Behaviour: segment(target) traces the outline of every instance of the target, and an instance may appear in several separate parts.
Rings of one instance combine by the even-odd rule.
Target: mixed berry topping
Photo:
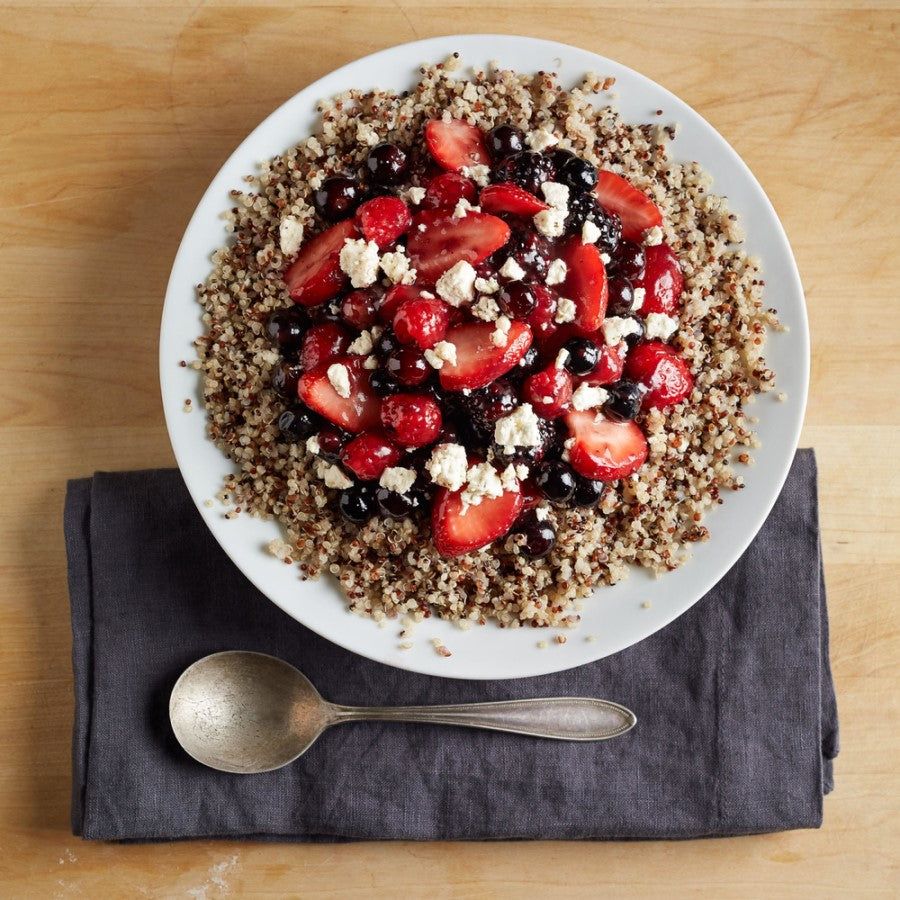
[[[293,252],[283,278],[292,304],[271,314],[264,329],[282,358],[272,371],[272,388],[285,402],[276,425],[283,441],[295,443],[317,458],[314,470],[336,494],[336,507],[347,522],[361,526],[374,516],[413,517],[430,528],[435,547],[445,556],[459,556],[511,535],[519,553],[534,560],[549,554],[557,543],[551,508],[608,509],[610,484],[639,470],[649,450],[641,424],[648,410],[684,402],[694,389],[690,369],[671,339],[676,335],[684,282],[677,256],[663,240],[661,211],[652,200],[618,174],[597,168],[543,132],[527,135],[513,124],[499,124],[488,133],[464,120],[441,118],[427,122],[422,137],[406,146],[384,141],[372,147],[360,171],[326,177],[312,198],[323,228]]]

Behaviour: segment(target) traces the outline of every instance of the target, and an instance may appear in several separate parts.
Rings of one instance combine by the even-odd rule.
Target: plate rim
[[[178,466],[194,504],[226,555],[259,591],[297,621],[349,651],[372,660],[415,673],[470,680],[494,680],[544,675],[583,665],[621,651],[660,631],[691,608],[730,570],[758,534],[782,490],[799,443],[808,398],[810,366],[810,335],[805,297],[794,253],[773,204],[750,168],[712,124],[671,91],[634,69],[590,50],[552,40],[512,34],[472,33],[438,36],[391,46],[351,61],[308,84],[273,110],[235,147],[213,177],[198,202],[179,243],[168,281],[160,328],[159,373],[166,427]],[[206,206],[216,198],[218,213],[227,208],[226,192],[221,189],[225,174],[267,128],[308,94],[313,104],[323,95],[319,85],[328,80],[343,78],[357,68],[372,66],[382,59],[421,48],[422,59],[436,62],[458,49],[466,60],[466,44],[485,40],[497,43],[496,56],[506,51],[510,42],[532,46],[543,56],[551,55],[555,59],[569,53],[589,56],[598,72],[604,66],[648,84],[659,95],[690,112],[713,135],[716,150],[745,178],[776,228],[776,237],[783,248],[791,283],[789,287],[799,300],[799,332],[795,326],[792,342],[801,352],[803,365],[794,375],[799,376],[802,396],[793,398],[794,413],[785,445],[792,449],[782,457],[777,476],[753,488],[756,493],[765,491],[765,499],[758,508],[751,528],[747,529],[745,537],[733,546],[720,570],[690,602],[675,601],[666,614],[653,615],[653,628],[634,639],[627,637],[610,649],[594,654],[582,652],[574,658],[549,653],[543,665],[540,656],[530,653],[531,665],[511,666],[506,654],[501,654],[500,673],[470,672],[432,653],[433,660],[415,654],[394,653],[390,655],[349,645],[332,634],[319,631],[312,616],[302,618],[275,597],[262,585],[256,571],[251,572],[235,558],[210,515],[200,491],[188,478],[185,456],[189,449],[177,437],[176,415],[181,415],[180,402],[174,399],[169,385],[175,378],[166,340],[172,317],[172,305],[183,301],[174,298],[186,286],[177,278],[198,222],[207,214]],[[220,455],[224,470],[234,462],[211,443],[205,433],[206,413],[202,408],[204,439]],[[290,139],[282,146],[269,149],[272,156],[291,146]],[[643,572],[633,567],[628,579],[642,578]],[[466,633],[459,629],[454,640],[465,640]],[[359,618],[344,607],[348,621]],[[224,229],[215,246],[223,246]],[[410,82],[415,78],[414,68],[409,70]],[[478,53],[473,64],[482,65]],[[192,294],[196,285],[189,284]],[[587,601],[597,599],[594,593]]]

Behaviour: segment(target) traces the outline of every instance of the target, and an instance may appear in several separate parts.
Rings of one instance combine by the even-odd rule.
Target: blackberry
[[[461,403],[461,409],[470,416],[478,425],[491,426],[496,420],[513,412],[518,404],[517,394],[511,384],[503,380],[497,380],[482,388],[473,391],[467,396],[462,394]]]
[[[621,240],[622,228],[620,218],[614,213],[609,213],[599,204],[591,193],[583,193],[571,199],[569,205],[569,214],[566,220],[566,227],[569,232],[580,234],[586,221],[590,221],[600,230],[600,236],[596,243],[601,252],[605,252],[611,255],[615,252]]]
[[[493,178],[494,182],[511,182],[540,197],[541,193],[540,186],[545,182],[554,180],[556,173],[556,168],[550,158],[536,151],[528,150],[512,154],[501,161],[494,169]]]
[[[538,424],[542,440],[539,446],[515,447],[512,453],[507,453],[500,445],[492,444],[495,462],[502,467],[511,464],[517,464],[522,463],[531,466],[541,461],[555,442],[556,433],[553,425],[550,421],[540,418]]]

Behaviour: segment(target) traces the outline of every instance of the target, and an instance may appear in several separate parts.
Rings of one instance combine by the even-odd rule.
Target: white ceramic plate
[[[664,627],[702,597],[730,568],[757,533],[781,489],[797,445],[807,396],[809,360],[808,328],[801,282],[784,230],[763,190],[737,154],[704,119],[667,90],[620,64],[580,49],[549,41],[505,35],[462,35],[429,39],[392,48],[350,63],[301,91],[274,112],[245,139],[214,178],[195,211],[181,243],[169,281],[163,314],[160,351],[161,386],[167,424],[177,461],[199,512],[228,555],[257,587],[288,614],[330,640],[358,654],[403,669],[445,677],[487,679],[532,676],[584,664],[626,648]],[[465,632],[450,623],[430,619],[417,629],[412,650],[400,649],[399,622],[385,627],[350,613],[332,581],[299,582],[296,569],[274,559],[264,548],[280,532],[277,525],[243,516],[226,521],[221,507],[207,508],[203,502],[217,494],[231,465],[207,437],[197,372],[178,366],[178,360],[195,358],[191,343],[203,330],[194,288],[210,274],[210,253],[226,241],[220,213],[230,206],[228,190],[242,186],[242,176],[256,171],[257,162],[282,152],[316,129],[315,101],[351,87],[406,89],[415,83],[417,66],[423,61],[438,62],[458,50],[466,63],[484,66],[491,60],[524,72],[558,70],[564,85],[576,82],[588,70],[616,77],[616,102],[628,122],[679,122],[680,130],[672,148],[675,159],[696,160],[715,177],[714,191],[725,195],[746,226],[748,250],[763,257],[768,304],[776,307],[789,332],[771,334],[767,357],[788,399],[779,403],[772,394],[762,396],[753,408],[763,446],[753,453],[757,464],[746,471],[747,489],[733,493],[707,518],[712,540],[695,546],[693,558],[684,567],[657,580],[636,568],[625,583],[600,589],[584,603],[581,628],[566,632],[568,639],[562,646],[554,641],[557,629],[501,630],[492,624]],[[429,639],[439,636],[453,654],[448,659],[437,655]],[[182,412],[187,397],[193,398],[195,413]]]

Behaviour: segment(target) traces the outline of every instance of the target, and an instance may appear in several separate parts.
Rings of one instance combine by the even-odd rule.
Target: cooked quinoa
[[[353,610],[380,619],[404,616],[414,622],[435,614],[467,624],[495,618],[501,627],[576,625],[582,598],[627,576],[629,563],[663,574],[687,561],[691,543],[708,539],[703,514],[744,484],[731,462],[753,462],[747,450],[757,444],[742,407],[753,394],[773,389],[774,378],[763,357],[767,328],[778,324],[773,310],[763,308],[760,263],[739,248],[743,231],[723,198],[709,192],[712,182],[696,162],[675,163],[666,150],[675,128],[624,123],[613,106],[593,104],[613,83],[590,72],[579,85],[565,91],[553,74],[522,75],[508,70],[475,71],[470,80],[454,75],[460,62],[452,57],[443,64],[421,66],[419,83],[407,93],[349,91],[318,104],[322,129],[246,178],[247,190],[231,192],[234,205],[225,218],[233,239],[213,255],[213,273],[198,290],[207,333],[196,341],[210,436],[236,465],[219,497],[231,517],[243,513],[279,520],[285,535],[270,546],[273,556],[298,566],[303,579],[329,574],[338,580]],[[597,510],[548,508],[548,517],[557,529],[557,544],[547,557],[532,562],[516,551],[522,538],[515,535],[454,560],[441,557],[431,542],[427,523],[376,517],[360,528],[346,523],[336,510],[337,491],[326,488],[304,443],[284,443],[276,424],[284,405],[270,387],[271,372],[281,359],[264,332],[271,311],[291,304],[281,275],[291,258],[281,252],[284,241],[295,243],[301,225],[306,239],[322,229],[311,204],[311,192],[329,175],[358,169],[372,145],[387,139],[409,144],[429,118],[464,118],[486,130],[507,121],[529,132],[542,128],[561,137],[558,146],[623,176],[653,199],[664,215],[663,237],[677,253],[686,280],[679,329],[671,342],[689,363],[696,385],[687,402],[641,414],[638,420],[649,441],[649,458],[637,473],[612,485]]]

